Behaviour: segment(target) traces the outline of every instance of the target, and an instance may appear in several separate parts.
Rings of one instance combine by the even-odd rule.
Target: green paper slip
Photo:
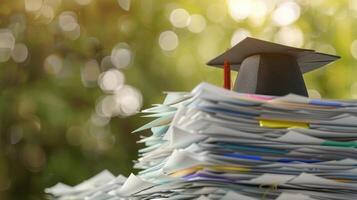
[[[344,147],[351,147],[356,148],[357,146],[357,142],[354,141],[350,142],[346,142],[330,141],[326,141],[324,142],[320,145],[325,146],[329,146]]]

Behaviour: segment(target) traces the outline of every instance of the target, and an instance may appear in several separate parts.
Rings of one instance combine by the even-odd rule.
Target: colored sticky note
[[[261,127],[276,128],[309,128],[309,124],[308,123],[300,122],[285,121],[275,120],[265,120],[261,119],[263,120],[259,120],[259,123]]]
[[[347,142],[331,141],[327,141],[321,144],[324,146],[329,146],[344,147],[351,147],[356,148],[357,146],[357,142],[353,141],[348,142],[346,141]]]

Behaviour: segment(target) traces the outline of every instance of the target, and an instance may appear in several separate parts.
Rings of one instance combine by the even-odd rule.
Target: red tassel
[[[231,88],[231,82],[230,69],[230,65],[228,61],[224,61],[224,88],[230,90]]]

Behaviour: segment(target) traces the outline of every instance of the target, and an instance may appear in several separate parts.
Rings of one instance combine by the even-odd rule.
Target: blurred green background
[[[303,0],[299,1],[285,0],[141,0],[0,0],[0,199],[44,199],[43,189],[59,182],[74,185],[106,168],[115,174],[127,175],[132,171],[132,165],[140,145],[135,144],[139,136],[129,133],[147,121],[135,114],[141,109],[163,100],[162,91],[188,91],[201,81],[222,85],[222,71],[205,66],[206,62],[246,37],[251,36],[297,47],[310,48],[323,52],[340,55],[342,59],[328,66],[305,75],[310,96],[317,98],[357,98],[357,28],[357,0],[344,1],[328,0]]]

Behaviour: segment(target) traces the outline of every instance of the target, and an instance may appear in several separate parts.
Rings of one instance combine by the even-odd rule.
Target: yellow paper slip
[[[221,171],[235,171],[246,172],[250,171],[250,169],[240,166],[225,166],[221,165],[205,166],[199,166],[201,165],[193,167],[184,169],[171,173],[170,176],[175,177],[181,177],[189,175],[194,173],[200,170],[206,169],[210,170]]]
[[[249,169],[244,167],[232,166],[209,166],[208,169],[216,170],[221,171],[234,171],[247,172],[251,170]]]
[[[170,176],[175,177],[181,177],[189,175],[194,173],[204,168],[200,166],[196,166],[194,167],[188,168],[177,171],[170,174]]]
[[[293,128],[291,127],[300,128],[309,128],[309,124],[308,123],[300,122],[285,121],[275,120],[265,120],[261,119],[263,120],[259,120],[259,123],[261,127],[278,128]]]

